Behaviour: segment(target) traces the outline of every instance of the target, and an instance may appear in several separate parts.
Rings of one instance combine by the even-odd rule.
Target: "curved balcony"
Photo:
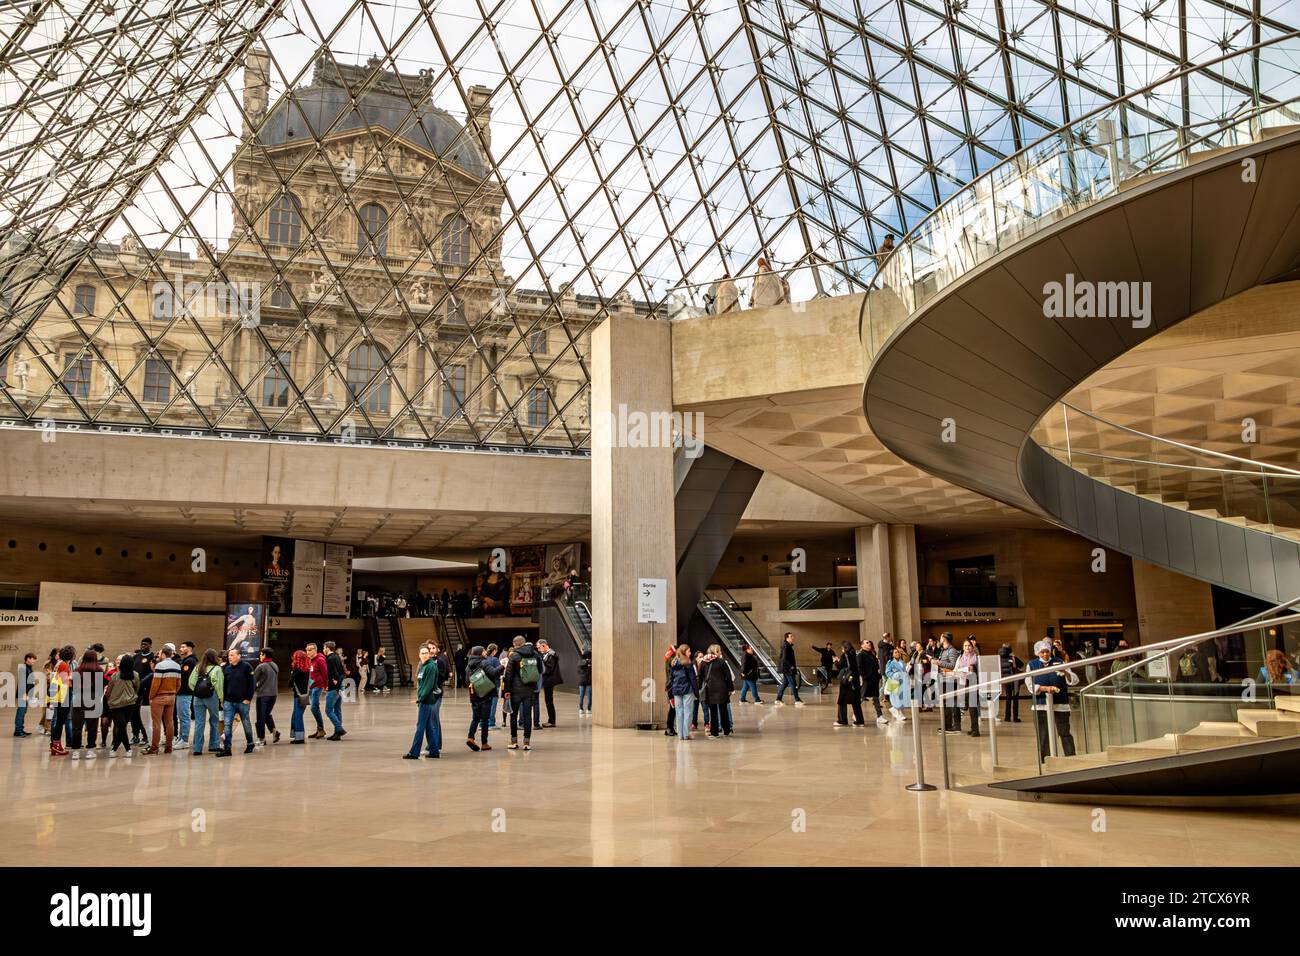
[[[1206,513],[1098,480],[1035,442],[1032,431],[1077,384],[1140,342],[1241,291],[1286,276],[1300,266],[1300,34],[1292,33],[1169,76],[1056,131],[970,183],[909,234],[883,265],[861,313],[861,340],[872,361],[862,400],[872,430],[893,453],[938,477],[1059,523],[1126,553],[1270,600],[1300,590],[1300,547],[1270,522],[1223,520],[1247,516]],[[1280,505],[1280,483],[1268,490]]]

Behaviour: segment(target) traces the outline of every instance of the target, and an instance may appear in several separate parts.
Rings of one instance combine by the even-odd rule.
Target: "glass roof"
[[[787,276],[795,300],[865,289],[886,235],[902,236],[964,183],[1059,126],[1174,71],[1295,29],[1300,13],[1296,0],[276,0],[150,2],[46,0],[0,11],[0,421],[29,425],[70,422],[116,429],[583,454],[589,441],[588,333],[611,312],[666,317],[709,308],[712,282],[732,275],[745,302],[760,257]],[[1188,97],[1232,92],[1237,81],[1206,71],[1188,83]],[[1177,126],[1178,104],[1163,104],[1158,121]]]

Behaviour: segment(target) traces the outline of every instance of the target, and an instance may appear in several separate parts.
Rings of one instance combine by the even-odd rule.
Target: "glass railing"
[[[1300,539],[1300,468],[1204,449],[1156,436],[1112,422],[1061,401],[1039,423],[1031,437],[1054,457],[1080,472],[1123,491],[1157,500],[1163,504],[1270,533]]]
[[[1013,585],[1002,586],[986,585],[920,585],[919,590],[921,607],[959,607],[1004,608],[1019,607],[1018,589]]]
[[[781,610],[817,610],[846,608],[851,609],[860,607],[858,591],[858,587],[836,587],[832,588],[810,588],[780,589],[779,594],[779,606]]]
[[[994,256],[1066,217],[1109,198],[1139,178],[1183,168],[1217,150],[1256,142],[1273,129],[1300,124],[1300,115],[1294,107],[1300,95],[1300,34],[1291,33],[1173,74],[1062,127],[979,176],[934,210],[899,243],[877,273],[873,289],[863,302],[860,334],[868,355],[875,356],[891,334],[937,294]]]
[[[1300,695],[1300,662],[1300,613],[1294,613],[1297,599],[1265,610],[1226,628],[1073,661],[1005,677],[972,675],[964,686],[948,685],[935,701],[940,729],[957,714],[960,731],[942,734],[943,778],[952,785],[987,784],[1053,773],[1112,766],[1138,760],[1210,750],[1280,736],[1300,735]],[[1058,673],[1065,677],[1066,691],[1033,697],[1025,681],[1032,674],[1035,679]],[[1005,719],[1013,693],[1026,718],[1018,724]],[[1088,685],[1081,682],[1088,667],[1108,671]],[[980,728],[978,738],[969,735],[972,727]]]

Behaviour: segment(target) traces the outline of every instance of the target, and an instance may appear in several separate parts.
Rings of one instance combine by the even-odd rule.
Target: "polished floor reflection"
[[[1108,809],[1101,832],[1092,807],[1019,803],[948,792],[913,793],[911,725],[834,729],[832,705],[814,702],[803,708],[736,706],[736,736],[682,743],[657,733],[602,730],[575,716],[575,697],[561,694],[560,727],[538,733],[532,753],[499,750],[475,755],[463,744],[469,708],[463,693],[445,702],[445,755],[439,761],[398,759],[410,743],[415,709],[406,695],[367,700],[345,707],[346,741],[280,744],[226,760],[179,755],[51,762],[43,737],[0,739],[0,762],[9,768],[0,787],[0,862],[9,865],[482,865],[486,859],[536,865],[858,865],[874,867],[962,864],[1075,865],[1293,865],[1300,818],[1295,810],[1247,811]],[[999,727],[1004,762],[1032,747],[1031,723]],[[940,758],[932,715],[926,715],[923,738],[930,778],[937,776]],[[976,760],[975,741],[955,737],[954,771]],[[280,698],[281,722],[288,724],[288,697]]]

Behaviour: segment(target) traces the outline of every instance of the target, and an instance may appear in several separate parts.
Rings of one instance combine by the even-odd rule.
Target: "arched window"
[[[468,264],[470,256],[470,232],[468,224],[464,218],[456,213],[446,219],[443,224],[442,260],[447,264],[460,265]]]
[[[302,221],[298,199],[291,193],[282,193],[270,207],[268,219],[268,241],[275,244],[288,245],[298,245],[301,241],[301,231]]]
[[[347,365],[347,386],[350,397],[358,401],[366,411],[387,414],[390,403],[390,385],[382,375],[362,400],[361,395],[366,392],[367,385],[377,372],[385,367],[387,357],[379,345],[371,343],[364,343],[355,347],[349,355]]]
[[[375,255],[382,257],[387,255],[388,229],[388,212],[378,203],[368,203],[359,210],[359,222],[357,238],[358,249],[363,251],[369,249],[373,243]]]

